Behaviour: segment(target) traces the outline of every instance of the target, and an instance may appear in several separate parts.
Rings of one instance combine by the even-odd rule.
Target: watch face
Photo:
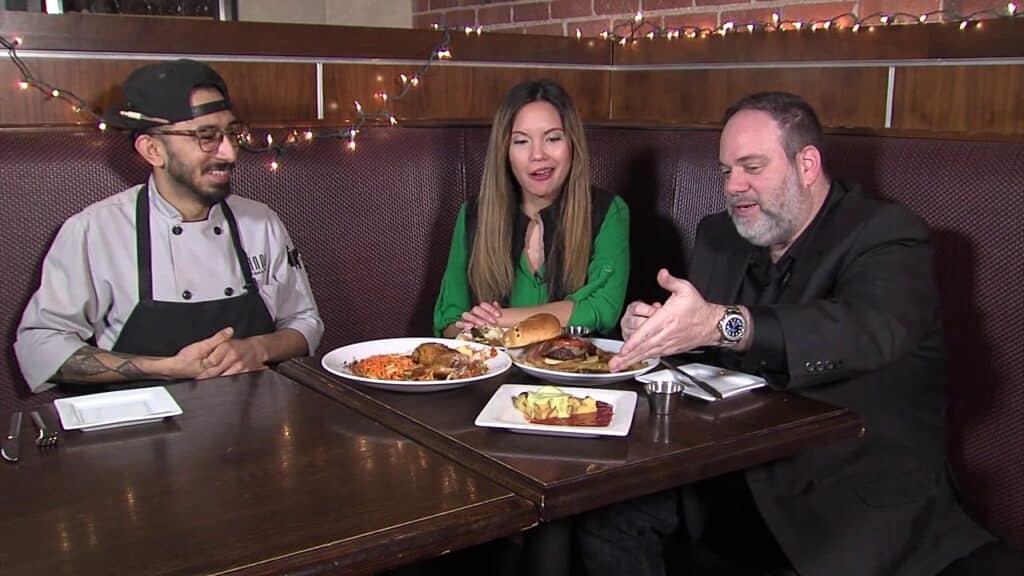
[[[724,324],[724,335],[726,339],[733,341],[741,339],[745,330],[745,322],[742,316],[737,316],[728,317]]]

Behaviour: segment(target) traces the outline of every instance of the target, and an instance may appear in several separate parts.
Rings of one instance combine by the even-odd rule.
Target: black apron
[[[274,332],[275,325],[261,297],[246,254],[242,248],[235,218],[226,201],[220,203],[227,222],[235,252],[245,280],[244,293],[238,296],[217,300],[192,303],[153,301],[152,282],[149,194],[147,183],[140,192],[136,204],[136,223],[139,300],[120,333],[112,351],[138,355],[167,357],[176,355],[183,347],[211,336],[225,327],[234,327],[234,338],[244,338]]]

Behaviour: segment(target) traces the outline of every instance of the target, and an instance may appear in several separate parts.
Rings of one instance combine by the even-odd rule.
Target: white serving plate
[[[698,363],[690,363],[679,367],[688,373],[705,382],[722,393],[723,399],[743,393],[766,385],[766,381],[761,377],[747,373],[729,370],[715,366]],[[687,379],[679,377],[666,369],[637,376],[636,380],[645,383],[660,380],[674,380],[683,384],[683,394],[709,401],[716,401],[715,398]]]
[[[158,386],[56,399],[54,404],[64,430],[76,430],[91,431],[157,421],[168,417],[182,414],[182,409],[164,387]]]
[[[487,361],[488,372],[482,375],[473,377],[439,381],[398,381],[374,379],[356,375],[348,368],[348,364],[377,354],[410,354],[419,345],[425,343],[439,343],[452,348],[457,348],[467,346],[477,350],[492,348],[483,344],[452,339],[432,338],[392,338],[355,343],[335,349],[324,356],[321,363],[324,369],[336,375],[359,382],[368,386],[386,390],[408,392],[429,392],[453,389],[496,376],[511,368],[512,362],[507,353],[499,349],[495,349],[497,354]]]
[[[565,391],[577,397],[589,396],[612,405],[613,409],[612,419],[608,426],[560,426],[529,423],[522,413],[513,406],[513,398],[522,392],[536,391],[542,386],[534,385],[505,384],[499,387],[474,421],[476,426],[504,429],[517,432],[546,435],[580,437],[613,436],[625,436],[629,433],[637,400],[637,392],[608,389],[572,388]]]
[[[612,373],[600,373],[596,374],[588,373],[573,373],[541,368],[527,364],[521,360],[526,349],[516,349],[509,351],[513,363],[524,372],[544,381],[579,386],[591,386],[604,385],[629,380],[650,370],[659,364],[660,359],[656,358],[644,360],[642,369]],[[599,348],[608,352],[617,353],[624,343],[618,340],[599,338],[585,338]]]

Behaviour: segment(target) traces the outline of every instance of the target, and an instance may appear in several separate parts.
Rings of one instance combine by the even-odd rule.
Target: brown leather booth
[[[1016,251],[1024,249],[1024,143],[939,140],[831,134],[825,149],[826,162],[834,176],[859,180],[868,189],[908,205],[932,223],[937,244],[937,271],[943,295],[949,353],[950,459],[967,509],[984,525],[1019,549],[1024,545],[1024,327],[1024,261]],[[269,171],[269,156],[244,154],[235,172],[235,192],[269,203],[281,214],[307,265],[327,329],[320,352],[363,339],[429,334],[432,310],[458,206],[478,188],[487,141],[486,125],[364,129],[353,153],[337,140],[319,140],[284,154],[278,172]],[[142,181],[148,173],[123,134],[39,129],[0,132],[0,229],[3,233],[3,272],[0,276],[0,412],[51,401],[53,394],[30,395],[19,373],[11,345],[22,310],[38,284],[41,261],[62,220],[92,202]],[[724,207],[717,161],[718,132],[692,129],[652,129],[600,126],[587,129],[595,183],[622,195],[631,207],[633,269],[630,298],[661,298],[654,276],[661,265],[682,274],[700,217]]]

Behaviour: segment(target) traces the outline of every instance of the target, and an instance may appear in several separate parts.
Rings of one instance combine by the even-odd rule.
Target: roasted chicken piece
[[[420,345],[412,352],[411,357],[418,365],[413,371],[414,375],[422,373],[431,373],[436,379],[445,379],[455,371],[465,367],[469,364],[471,359],[458,351],[437,343],[425,343]]]
[[[416,347],[411,356],[414,362],[425,365],[433,364],[438,358],[442,357],[448,353],[458,353],[455,351],[440,343],[423,343]]]

